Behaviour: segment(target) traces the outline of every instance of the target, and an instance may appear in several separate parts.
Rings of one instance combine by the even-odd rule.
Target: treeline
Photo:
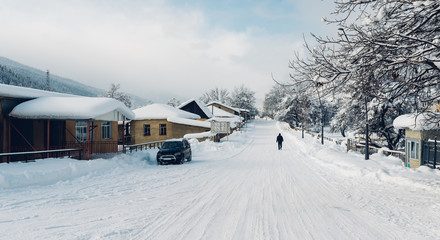
[[[15,65],[9,64],[0,64],[0,83],[10,85],[25,87],[43,90],[46,90],[46,85],[47,79],[46,72],[23,66],[18,67],[16,63]],[[71,94],[85,96],[96,96],[104,94],[103,91],[98,90],[75,82],[70,80],[59,77],[55,75],[50,75],[50,90],[52,91]]]
[[[338,33],[338,37],[312,35],[313,41],[304,41],[304,54],[297,53],[288,65],[292,70],[289,81],[279,84],[266,96],[265,114],[292,122],[313,125],[320,125],[320,120],[313,116],[320,115],[320,119],[327,119],[333,130],[339,130],[343,135],[347,130],[357,133],[365,134],[367,123],[370,129],[369,134],[386,140],[386,146],[393,150],[402,143],[403,133],[393,128],[393,121],[397,116],[408,113],[417,113],[431,116],[430,120],[439,125],[440,121],[437,115],[428,111],[431,104],[440,98],[440,1],[373,0],[369,1],[347,0],[336,0],[332,18],[323,20]]]

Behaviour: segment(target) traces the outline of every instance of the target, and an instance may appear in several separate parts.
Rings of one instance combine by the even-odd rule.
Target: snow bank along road
[[[274,121],[254,121],[241,133],[233,134],[227,143],[193,142],[193,161],[182,165],[159,166],[154,164],[155,152],[140,152],[119,156],[108,160],[78,161],[67,159],[49,159],[27,164],[0,164],[0,239],[440,239],[439,220],[439,174],[429,169],[412,170],[401,167],[398,159],[373,156],[371,161],[363,161],[361,155],[346,153],[337,146],[329,143],[322,147],[318,140],[308,137],[302,140],[299,134]],[[286,140],[282,151],[278,151],[275,140],[280,131]],[[426,181],[425,176],[438,180]]]

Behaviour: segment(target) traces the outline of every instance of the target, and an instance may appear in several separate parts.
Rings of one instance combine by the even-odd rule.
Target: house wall
[[[2,102],[0,99],[0,129],[2,130],[0,134],[0,152],[4,153],[8,151],[7,138],[8,140],[8,129],[7,125],[6,120],[3,115],[2,106]],[[1,158],[0,161],[1,163]]]
[[[405,138],[409,138],[414,139],[422,140],[422,133],[419,131],[414,131],[409,129],[405,129]]]
[[[185,134],[192,133],[198,133],[208,131],[211,129],[202,127],[192,126],[181,124],[171,123],[164,119],[160,120],[133,120],[131,123],[131,144],[138,144],[150,142],[161,141],[174,138],[182,138]],[[167,128],[167,135],[159,135],[159,128],[160,124],[166,124]],[[143,136],[144,132],[144,124],[150,124],[150,130],[151,136]]]
[[[407,129],[405,131],[405,138],[408,138],[417,139],[421,141],[424,141],[430,139],[434,139],[436,136],[439,140],[440,138],[440,130],[422,131],[415,131]]]
[[[131,140],[130,144],[139,144],[148,142],[152,142],[165,140],[171,138],[172,128],[171,124],[165,119],[161,119],[159,120],[135,120],[131,121],[130,133],[131,135]],[[166,124],[167,126],[167,135],[159,135],[159,128],[160,124]],[[144,136],[144,125],[146,124],[150,124],[150,136]]]
[[[235,115],[236,114],[235,111],[229,108],[223,106],[216,103],[213,103],[215,104],[211,104],[214,106],[225,111]],[[211,110],[212,112],[212,109]]]
[[[91,141],[91,153],[110,153],[118,151],[117,140],[118,142],[118,127],[117,122],[112,122],[112,139],[101,139],[101,122],[97,121],[91,121],[90,124],[94,126],[93,134],[93,138]],[[77,142],[75,137],[76,133],[75,126],[76,121],[72,120],[66,120],[66,148],[81,148],[85,150],[87,147],[87,142]]]
[[[25,101],[26,100],[0,96],[0,127],[2,131],[1,130],[0,137],[0,150],[4,153],[9,152],[9,120],[10,122],[8,115],[13,108],[17,105]]]
[[[33,123],[33,147],[38,150],[44,150],[46,149],[46,145],[45,140],[46,142],[45,136],[47,133],[45,132],[47,127],[47,120],[34,120]]]
[[[177,124],[173,123],[172,126],[173,131],[172,132],[172,138],[184,138],[182,137],[186,134],[193,133],[198,133],[205,132],[210,130],[210,128],[206,128],[202,127],[192,126],[180,124]]]

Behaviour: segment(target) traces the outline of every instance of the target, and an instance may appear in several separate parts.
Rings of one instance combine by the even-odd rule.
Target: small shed
[[[405,166],[412,168],[417,168],[423,165],[437,165],[434,161],[437,154],[437,161],[438,159],[439,152],[434,152],[435,146],[435,139],[440,139],[440,113],[425,112],[426,113],[401,115],[394,120],[393,124],[396,129],[405,129]]]

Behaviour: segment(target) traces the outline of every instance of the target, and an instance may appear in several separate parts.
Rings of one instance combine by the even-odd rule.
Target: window
[[[102,122],[101,125],[101,139],[111,139],[112,137],[112,123],[110,122]]]
[[[167,135],[166,128],[166,124],[160,124],[159,129],[159,135]]]
[[[77,141],[82,142],[87,141],[87,121],[76,121],[75,126],[76,137]]]
[[[150,124],[145,124],[144,127],[144,136],[151,136],[151,133]]]
[[[419,142],[417,141],[412,141],[408,140],[407,144],[408,150],[410,152],[406,153],[410,156],[411,159],[418,159],[419,157]]]

